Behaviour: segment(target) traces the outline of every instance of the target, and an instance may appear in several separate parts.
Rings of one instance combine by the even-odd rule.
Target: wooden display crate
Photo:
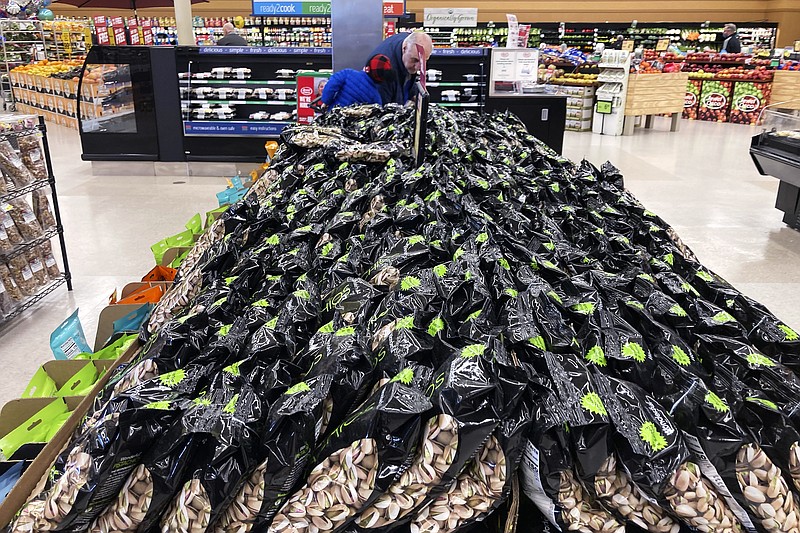
[[[623,134],[629,135],[634,132],[635,117],[646,116],[646,127],[650,128],[652,124],[652,116],[657,115],[672,115],[671,131],[677,131],[679,122],[684,109],[686,89],[688,81],[688,73],[675,73],[630,75],[625,110],[625,123]]]
[[[775,104],[783,102],[787,103],[776,107],[791,109],[800,109],[800,71],[788,71],[778,70],[774,72],[774,77],[772,85],[772,94],[769,102]]]

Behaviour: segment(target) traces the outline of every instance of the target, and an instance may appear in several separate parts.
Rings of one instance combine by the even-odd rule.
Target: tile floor
[[[800,329],[800,233],[782,225],[782,214],[773,208],[778,180],[758,175],[748,155],[749,141],[757,130],[748,126],[683,121],[680,132],[669,133],[667,119],[657,119],[653,130],[638,129],[633,137],[603,137],[587,133],[566,133],[565,156],[575,160],[586,158],[598,166],[608,159],[622,170],[628,187],[649,208],[670,223],[707,266],[769,308],[791,326]],[[93,344],[97,317],[113,289],[139,279],[154,263],[148,246],[162,238],[179,231],[192,214],[216,207],[215,193],[224,187],[224,178],[131,176],[92,176],[90,164],[82,161],[77,132],[57,126],[48,127],[71,267],[74,278],[74,291],[59,290],[0,332],[0,362],[4,377],[0,382],[0,405],[20,394],[38,365],[52,358],[48,334],[78,306],[89,343]]]

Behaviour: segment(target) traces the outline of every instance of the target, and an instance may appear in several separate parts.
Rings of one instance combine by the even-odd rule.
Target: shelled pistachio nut
[[[214,529],[215,533],[245,533],[251,530],[263,503],[265,491],[265,473],[267,466],[267,461],[263,461],[245,482],[234,500],[225,511]]]
[[[740,449],[737,455],[736,468],[736,475],[743,495],[752,514],[758,518],[761,526],[768,532],[796,533],[800,532],[798,521],[800,514],[792,493],[787,486],[780,468],[772,462],[760,446],[753,444],[747,444]]]
[[[455,419],[449,415],[441,414],[428,420],[422,442],[412,464],[391,487],[372,504],[363,511],[357,522],[360,527],[367,529],[383,527],[398,519],[405,517],[422,503],[432,488],[440,484],[443,476],[454,461],[458,447],[458,430]]]
[[[686,462],[679,467],[669,480],[664,494],[676,516],[689,525],[704,533],[735,533],[742,529],[741,525],[724,501],[708,480],[702,477],[700,468],[694,463]]]
[[[374,439],[369,438],[356,441],[349,446],[336,451],[313,469],[305,486],[291,496],[274,518],[269,529],[270,533],[284,532],[300,533],[331,530],[340,526],[362,509],[363,505],[372,494],[378,470],[377,445]]]
[[[496,437],[491,436],[484,444],[468,467],[456,479],[445,494],[441,495],[420,510],[411,524],[411,533],[443,533],[455,531],[467,521],[475,519],[490,511],[493,503],[501,496],[507,473],[505,455]]]
[[[115,501],[95,520],[90,529],[90,533],[106,533],[112,531],[119,533],[134,533],[144,519],[152,501],[153,489],[152,477],[145,465],[141,464],[130,474]]]
[[[204,533],[209,524],[211,512],[211,504],[207,493],[199,479],[191,479],[185,483],[178,495],[172,501],[169,507],[161,519],[161,533]]]
[[[796,442],[790,447],[789,462],[790,474],[792,478],[795,488],[800,491],[800,443]]]
[[[625,527],[612,515],[597,503],[589,498],[571,470],[561,471],[558,501],[561,511],[561,518],[569,531],[577,531],[583,533],[625,533]]]
[[[601,466],[595,477],[595,490],[598,498],[612,509],[618,512],[621,517],[652,533],[678,533],[680,526],[661,507],[650,502],[644,495],[639,487],[634,484],[625,471],[620,468],[614,456],[609,456]]]

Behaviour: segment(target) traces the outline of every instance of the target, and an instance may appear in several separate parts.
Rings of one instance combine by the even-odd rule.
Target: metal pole
[[[331,4],[333,61],[333,69],[337,71],[348,68],[362,70],[365,65],[370,53],[383,39],[383,7],[382,0],[332,0]]]
[[[73,291],[72,278],[68,261],[63,227],[58,199],[57,195],[56,186],[52,165],[45,121],[42,116],[39,116],[39,129],[43,134],[42,139],[46,164],[48,172],[48,180],[51,188],[54,213],[57,225],[57,230],[59,239],[64,270],[64,277],[69,291]]]
[[[193,31],[192,18],[192,9],[191,0],[173,0],[174,6],[179,45],[192,46],[197,44]]]

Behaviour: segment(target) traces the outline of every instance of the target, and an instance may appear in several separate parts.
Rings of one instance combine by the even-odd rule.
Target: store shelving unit
[[[78,58],[85,55],[88,48],[92,44],[89,39],[87,47],[87,31],[90,31],[88,24],[82,24],[78,22],[66,21],[59,21],[55,22],[46,23],[43,27],[46,55],[49,60],[61,60]]]
[[[41,54],[43,59],[44,52],[46,45],[41,22],[37,21],[14,20],[10,19],[0,19],[0,47],[2,51],[2,64],[0,72],[6,74],[15,67],[37,59],[37,55]]]
[[[263,17],[263,45],[278,47],[330,47],[332,42],[331,21],[330,17]]]
[[[441,71],[441,78],[435,80],[429,77],[426,83],[431,103],[457,110],[464,110],[483,111],[488,93],[488,48],[451,48],[449,49],[435,49],[428,63],[428,70]]]
[[[12,200],[23,197],[35,191],[50,188],[52,201],[53,213],[56,222],[56,226],[35,238],[14,246],[10,251],[0,254],[0,262],[5,263],[49,241],[54,237],[58,237],[63,268],[61,275],[55,278],[51,277],[45,285],[38,287],[36,293],[16,303],[14,307],[0,319],[0,328],[6,325],[13,319],[34,306],[61,285],[66,284],[68,290],[72,290],[72,278],[69,266],[60,211],[56,189],[56,181],[53,173],[45,122],[42,117],[38,117],[38,123],[35,127],[17,131],[0,133],[0,140],[8,140],[13,143],[13,139],[23,136],[41,133],[43,153],[49,178],[36,181],[27,186],[16,189],[9,190],[7,194],[0,196],[0,206]]]
[[[628,52],[613,50],[608,50],[603,53],[599,66],[601,70],[598,80],[601,84],[596,93],[596,101],[592,129],[594,133],[609,135],[623,135],[626,100],[631,62],[631,56]],[[606,108],[610,105],[610,109]]]

